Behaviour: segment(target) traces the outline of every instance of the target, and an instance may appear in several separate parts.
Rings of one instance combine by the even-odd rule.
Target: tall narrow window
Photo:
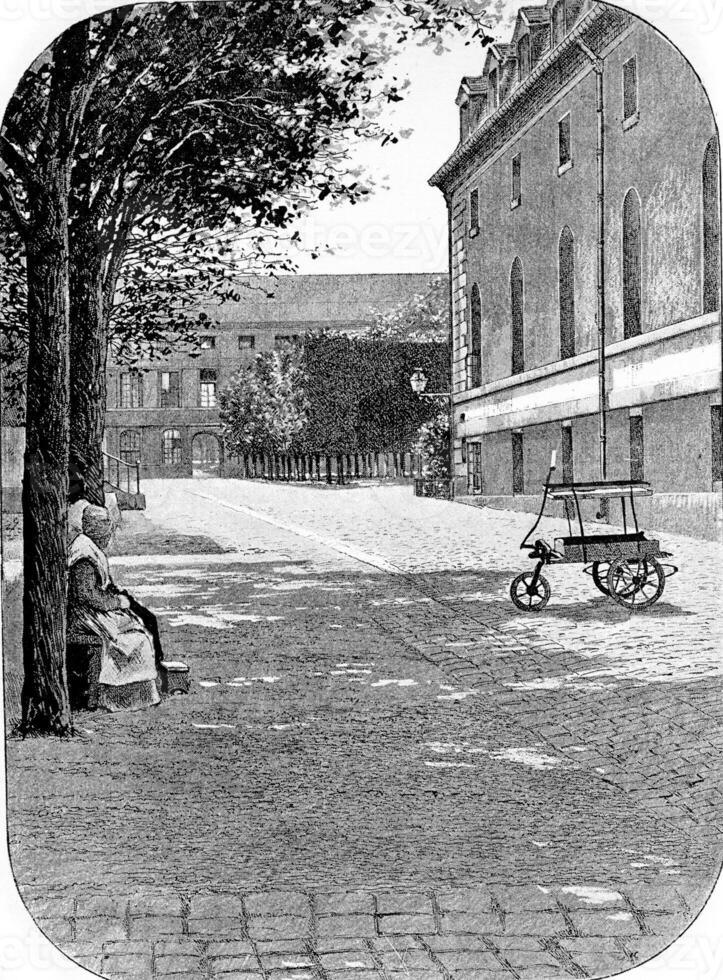
[[[571,133],[571,117],[569,113],[558,122],[559,160],[559,166],[560,170],[568,168],[572,162]]]
[[[630,445],[630,479],[634,481],[641,481],[645,480],[644,457],[644,423],[642,415],[630,416],[629,423]]]
[[[566,225],[561,234],[559,244],[559,310],[560,332],[560,355],[561,359],[573,357],[575,353],[575,280],[574,257],[574,238],[571,229]]]
[[[712,480],[714,484],[719,483],[723,480],[723,419],[722,410],[720,405],[711,406],[711,450],[712,472]]]
[[[512,490],[513,494],[524,494],[524,463],[523,436],[522,432],[512,432]]]
[[[719,311],[721,305],[720,288],[721,267],[720,218],[720,183],[718,138],[714,137],[707,146],[704,159],[703,176],[703,265],[704,269],[703,312],[708,313]]]
[[[512,266],[510,282],[511,312],[512,362],[512,375],[524,372],[524,281],[522,265],[520,259],[516,258]]]
[[[521,203],[522,196],[521,193],[522,169],[522,163],[521,154],[516,154],[512,160],[512,165],[511,208],[517,208]]]
[[[470,327],[471,333],[469,383],[470,388],[479,387],[482,383],[481,358],[482,341],[481,308],[481,300],[478,285],[474,284],[471,291],[470,308]]]
[[[182,442],[179,430],[165,430],[162,435],[162,459],[163,465],[179,465],[182,461]]]
[[[638,68],[637,57],[635,56],[624,63],[623,68],[623,120],[628,121],[636,117],[639,109],[638,96]]]
[[[490,112],[494,112],[498,108],[499,102],[499,77],[497,67],[489,72],[488,81],[488,93]]]
[[[119,456],[125,463],[134,464],[140,459],[140,432],[133,430],[121,432],[119,442]]]
[[[479,210],[479,193],[478,189],[475,189],[470,192],[469,204],[470,202],[470,232],[477,232],[479,229],[479,221],[480,217]]]
[[[574,482],[574,458],[573,435],[572,424],[563,425],[561,431],[562,471],[562,477],[563,483],[569,484]],[[564,512],[567,519],[572,520],[575,516],[573,502],[566,500],[564,504]]]
[[[201,369],[200,374],[200,406],[203,408],[212,408],[216,406],[216,389],[217,375],[215,370],[211,369]]]
[[[566,31],[566,23],[565,0],[559,0],[552,10],[552,43],[554,47],[564,39]]]
[[[137,372],[128,372],[120,375],[120,408],[139,408],[143,406],[143,396],[142,375]]]
[[[530,38],[527,33],[520,40],[518,46],[518,75],[520,83],[530,74],[531,68],[531,59]]]
[[[631,189],[626,196],[623,209],[623,322],[625,339],[641,335],[642,253],[641,203],[636,189]]]
[[[180,372],[160,372],[160,403],[161,407],[180,407]]]

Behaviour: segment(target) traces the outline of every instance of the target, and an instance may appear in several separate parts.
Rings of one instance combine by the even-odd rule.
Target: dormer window
[[[530,37],[528,33],[520,39],[518,45],[518,78],[521,83],[531,73],[531,58]]]

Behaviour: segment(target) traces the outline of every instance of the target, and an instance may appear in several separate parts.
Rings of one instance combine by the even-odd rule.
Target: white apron
[[[128,609],[105,611],[79,609],[76,613],[77,619],[88,631],[102,640],[100,673],[97,679],[100,684],[116,687],[138,682],[155,680],[157,675],[152,639],[139,619]],[[69,568],[82,559],[91,561],[99,576],[101,589],[107,589],[111,581],[107,557],[88,536],[82,534],[74,539],[69,550]]]

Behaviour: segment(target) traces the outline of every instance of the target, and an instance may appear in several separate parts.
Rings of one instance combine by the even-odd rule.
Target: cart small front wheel
[[[665,584],[665,573],[659,562],[653,556],[643,558],[619,558],[611,563],[607,578],[607,588],[612,599],[620,605],[630,610],[644,609],[654,604],[662,595]]]
[[[534,572],[526,572],[517,576],[510,585],[510,597],[517,608],[525,612],[535,612],[544,609],[549,600],[551,592],[548,581],[541,575],[537,576],[537,581],[533,586]]]
[[[592,575],[594,583],[601,593],[608,596],[610,595],[607,585],[607,581],[610,564],[607,562],[595,562],[592,567]]]

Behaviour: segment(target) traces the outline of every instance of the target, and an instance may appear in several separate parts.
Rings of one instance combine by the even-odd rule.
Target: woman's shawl
[[[86,535],[81,533],[71,542],[68,555],[68,567],[70,568],[80,560],[88,560],[95,568],[100,580],[100,587],[105,590],[110,585],[111,581],[108,559],[104,552]]]

